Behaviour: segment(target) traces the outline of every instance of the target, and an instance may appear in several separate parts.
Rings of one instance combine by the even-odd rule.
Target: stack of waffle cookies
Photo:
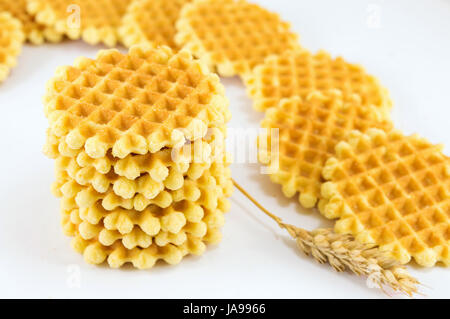
[[[45,113],[49,121],[45,154],[56,161],[56,180],[52,188],[54,194],[61,199],[62,226],[65,233],[73,238],[72,245],[76,251],[81,252],[88,263],[100,264],[106,261],[112,267],[119,267],[127,263],[141,269],[151,268],[159,259],[174,265],[188,254],[201,255],[208,244],[220,242],[224,216],[230,206],[227,200],[233,190],[224,143],[226,124],[230,118],[228,103],[218,77],[197,61],[186,50],[175,53],[168,47],[159,48],[139,46],[131,48],[127,55],[114,50],[101,51],[95,60],[80,57],[73,66],[60,68],[47,86],[47,92],[44,99]]]

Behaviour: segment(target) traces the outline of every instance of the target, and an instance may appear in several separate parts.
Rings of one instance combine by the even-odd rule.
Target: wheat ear
[[[406,267],[402,266],[395,260],[389,257],[379,249],[377,245],[369,245],[360,243],[352,235],[338,234],[329,229],[318,229],[313,231],[309,231],[283,222],[282,219],[268,211],[243,188],[233,180],[235,187],[264,213],[272,219],[283,229],[287,230],[290,235],[296,240],[297,245],[306,255],[311,256],[321,264],[327,263],[331,265],[336,271],[341,272],[348,270],[359,276],[366,276],[376,285],[385,292],[383,286],[388,286],[394,290],[411,296],[418,291],[419,282],[407,272]]]

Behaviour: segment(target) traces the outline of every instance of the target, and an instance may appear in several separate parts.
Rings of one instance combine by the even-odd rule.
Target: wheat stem
[[[346,234],[337,234],[329,229],[318,229],[313,231],[309,231],[283,222],[281,218],[273,214],[264,207],[255,199],[241,186],[237,182],[233,180],[235,187],[256,206],[264,213],[278,224],[283,229],[287,230],[291,237],[296,240],[298,246],[306,255],[311,256],[320,263],[329,263],[336,271],[341,272],[348,270],[359,276],[367,276],[372,283],[384,291],[383,287],[388,286],[392,289],[411,296],[418,291],[419,282],[408,273],[405,267],[401,265],[395,260],[389,257],[384,253],[375,244],[363,244],[357,241],[353,236]]]

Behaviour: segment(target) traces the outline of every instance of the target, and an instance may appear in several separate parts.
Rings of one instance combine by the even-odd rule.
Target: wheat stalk
[[[317,261],[322,264],[329,263],[337,272],[342,272],[348,270],[359,276],[366,276],[383,291],[386,292],[383,287],[387,286],[394,290],[411,296],[418,291],[419,282],[407,272],[406,268],[380,250],[377,245],[371,244],[369,245],[360,243],[352,235],[338,234],[329,229],[318,229],[313,231],[309,231],[283,222],[282,219],[268,211],[237,183],[233,180],[235,187],[252,202],[264,213],[272,219],[283,229],[287,230],[291,237],[296,240],[297,245],[306,255],[311,256]]]

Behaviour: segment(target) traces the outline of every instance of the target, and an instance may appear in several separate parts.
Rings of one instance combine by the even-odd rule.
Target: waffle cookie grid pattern
[[[299,200],[303,207],[310,208],[315,207],[320,197],[320,189],[322,182],[322,170],[327,159],[334,154],[334,147],[349,131],[357,129],[364,131],[375,126],[387,130],[391,129],[391,123],[384,113],[375,108],[361,105],[360,99],[344,100],[340,91],[332,90],[325,93],[314,90],[304,101],[298,97],[283,100],[279,105],[268,110],[261,126],[266,129],[259,139],[259,158],[262,163],[268,165],[271,173],[270,177],[272,181],[282,185],[283,193],[288,197],[292,197],[299,191]],[[271,129],[278,129],[278,141],[272,141]],[[274,149],[277,152],[274,156],[271,151]],[[273,148],[272,143],[279,143]]]
[[[198,62],[193,60],[189,52],[183,51],[175,54],[167,47],[153,49],[140,46],[131,48],[129,54],[125,55],[115,50],[100,51],[96,61],[84,58],[79,59],[74,67],[64,67],[59,69],[55,78],[48,83],[45,99],[45,113],[49,120],[51,132],[61,139],[73,150],[84,149],[91,158],[103,158],[111,148],[114,157],[123,158],[132,153],[139,154],[154,153],[165,147],[174,147],[182,145],[188,140],[195,140],[206,135],[208,127],[222,127],[229,119],[228,101],[224,96],[224,89],[217,76],[210,73],[208,69]]]
[[[175,25],[183,6],[192,0],[136,0],[128,8],[127,12],[124,17],[119,32],[122,41],[128,48],[133,45],[151,43],[158,45],[166,45],[174,49],[178,48],[175,42],[176,29]]]
[[[246,80],[247,92],[254,102],[254,108],[259,111],[264,111],[276,104],[282,99],[297,96],[304,98],[313,90],[325,91],[333,89],[341,90],[345,98],[355,94],[359,95],[364,105],[371,105],[389,110],[392,104],[388,92],[375,77],[367,74],[361,66],[349,63],[340,57],[333,59],[325,50],[313,55],[308,50],[291,50],[278,55],[269,56],[262,64],[257,66]]]
[[[176,43],[192,52],[198,58],[204,61],[212,70],[216,70],[221,76],[229,76],[240,75],[244,77],[257,65],[263,62],[266,57],[273,54],[279,54],[287,50],[299,48],[297,35],[291,31],[288,23],[281,20],[279,16],[264,9],[257,5],[249,3],[243,0],[196,0],[183,8],[177,23],[178,32],[175,38]]]
[[[322,194],[324,198],[320,205],[321,212],[328,218],[338,218],[335,228],[339,233],[351,233],[363,242],[377,244],[402,263],[408,263],[413,257],[420,266],[432,267],[439,261],[448,266],[450,262],[449,246],[450,242],[450,163],[448,158],[441,153],[442,147],[438,145],[433,145],[418,136],[405,136],[395,130],[389,133],[373,129],[364,134],[356,131],[350,134],[347,141],[339,143],[336,147],[336,157],[328,160],[323,172],[325,179],[330,181],[322,185]]]

